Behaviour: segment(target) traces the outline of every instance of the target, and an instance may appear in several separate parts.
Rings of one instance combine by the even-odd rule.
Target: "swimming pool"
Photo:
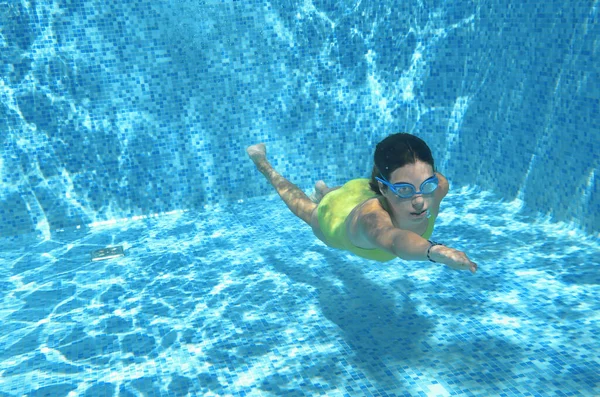
[[[600,94],[597,41],[600,36],[597,2],[546,2],[542,5],[506,0],[478,2],[164,0],[148,2],[79,1],[0,2],[0,319],[0,396],[179,396],[194,395],[469,396],[594,396],[600,394],[599,319],[600,204],[597,175],[600,164]],[[245,146],[264,140],[275,168],[309,193],[318,178],[333,186],[370,173],[374,144],[391,132],[415,132],[431,146],[438,167],[452,183],[432,238],[466,252],[480,267],[476,275],[455,272],[433,263],[367,261],[326,247],[285,207],[246,157]],[[93,262],[93,251],[122,246],[125,256]]]
[[[600,293],[597,257],[598,242],[569,227],[519,215],[518,203],[500,202],[496,196],[474,189],[464,189],[450,195],[435,232],[447,243],[468,252],[481,268],[476,275],[453,271],[438,264],[396,261],[384,264],[365,260],[330,249],[311,235],[274,195],[214,208],[209,212],[183,212],[59,232],[46,242],[29,235],[2,241],[2,312],[3,323],[0,392],[4,395],[147,395],[328,395],[335,396],[382,395],[481,395],[555,395],[592,396],[598,392],[598,305]],[[90,262],[90,252],[100,247],[122,245],[127,256],[100,262]]]

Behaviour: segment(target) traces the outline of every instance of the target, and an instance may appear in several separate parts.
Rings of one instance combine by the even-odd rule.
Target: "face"
[[[380,182],[379,187],[390,206],[394,216],[397,220],[403,223],[423,223],[427,218],[427,211],[433,205],[434,199],[434,194],[417,194],[409,198],[401,198],[394,194],[391,189],[387,188]],[[407,183],[412,184],[418,192],[422,183],[434,175],[432,166],[422,161],[416,161],[416,164],[408,164],[393,171],[388,181],[393,184],[402,183]]]

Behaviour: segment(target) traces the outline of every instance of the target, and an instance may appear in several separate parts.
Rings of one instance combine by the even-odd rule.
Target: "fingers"
[[[436,246],[436,248],[439,247],[439,252],[443,258],[440,262],[444,263],[450,267],[457,270],[467,270],[474,274],[478,269],[478,265],[470,260],[467,255],[463,252],[449,247],[444,246]]]
[[[477,270],[477,264],[474,263],[468,260],[465,262],[463,262],[458,265],[460,266],[458,266],[460,270],[467,270],[471,272],[471,273],[475,273]]]
[[[470,260],[466,255],[466,254],[463,253],[465,261],[466,268],[474,274],[477,270],[478,269],[478,265]]]
[[[479,266],[475,263],[471,262],[470,267],[469,265],[469,270],[473,273],[475,273],[477,271],[478,267]]]
[[[456,266],[451,266],[459,270],[468,270],[472,273],[476,272],[478,268],[478,265],[470,260],[464,252],[456,250],[456,256],[453,258]]]

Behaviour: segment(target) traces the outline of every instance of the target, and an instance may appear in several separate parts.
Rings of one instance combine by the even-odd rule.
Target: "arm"
[[[426,252],[430,245],[428,241],[412,231],[397,228],[393,225],[388,213],[384,211],[373,210],[375,211],[364,212],[358,216],[356,232],[361,236],[360,240],[366,243],[373,248],[378,248],[393,254],[404,260],[408,260],[427,261]]]
[[[389,214],[382,208],[376,199],[361,208],[362,209],[348,230],[351,242],[364,248],[378,248],[393,254],[404,260],[415,261],[428,261],[427,254],[430,244],[427,240],[414,232],[397,228],[393,225]],[[465,253],[446,246],[437,245],[430,248],[430,256],[434,261],[443,263],[455,269],[464,270],[469,270],[474,273],[477,269],[477,265],[468,259]]]

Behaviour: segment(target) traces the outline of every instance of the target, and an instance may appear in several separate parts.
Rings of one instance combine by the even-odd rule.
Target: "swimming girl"
[[[469,259],[465,253],[430,240],[441,202],[449,190],[448,180],[435,169],[431,151],[424,141],[411,134],[399,133],[388,136],[376,146],[373,169],[371,178],[354,179],[339,187],[329,188],[322,180],[315,184],[315,201],[311,200],[303,191],[280,175],[267,161],[265,144],[261,143],[247,147],[247,152],[258,169],[268,180],[292,212],[312,227],[314,234],[328,246],[349,251],[364,258],[385,262],[397,257],[409,261],[429,261],[442,263],[454,269],[476,271],[478,266]]]

